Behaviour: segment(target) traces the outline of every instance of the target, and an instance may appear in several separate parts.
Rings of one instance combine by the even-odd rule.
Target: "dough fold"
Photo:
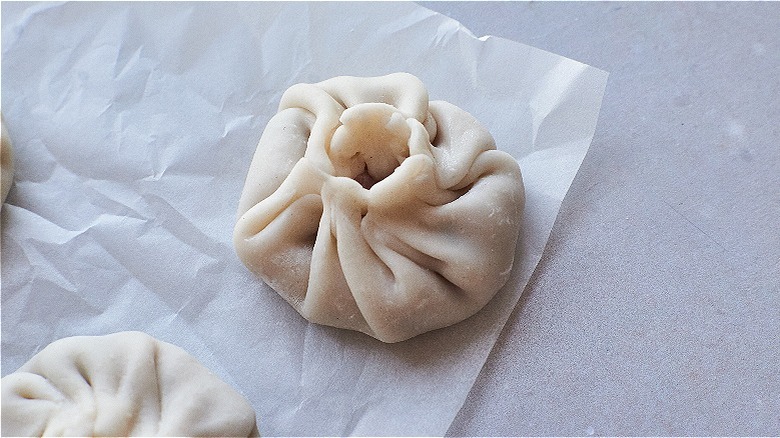
[[[277,115],[270,120],[260,140],[250,167],[239,205],[233,243],[241,260],[311,322],[364,332],[384,342],[396,342],[461,321],[480,310],[507,281],[513,262],[525,199],[520,168],[512,156],[497,150],[492,136],[472,115],[444,101],[429,102],[426,89],[417,78],[403,72],[375,78],[338,77],[316,84],[298,84],[284,92]]]

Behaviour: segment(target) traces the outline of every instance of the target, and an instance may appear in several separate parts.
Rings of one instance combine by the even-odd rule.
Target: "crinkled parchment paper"
[[[2,111],[15,148],[16,180],[2,214],[2,375],[9,374],[52,340],[71,335],[92,335],[136,329],[183,347],[246,396],[257,410],[261,435],[443,435],[464,401],[495,340],[539,260],[561,202],[589,146],[594,131],[607,74],[589,66],[521,44],[493,37],[476,38],[455,21],[411,3],[80,3],[65,4],[2,3]],[[431,99],[447,100],[471,112],[491,130],[499,147],[520,160],[529,199],[514,271],[509,283],[482,312],[462,323],[389,346],[361,334],[309,324],[240,263],[230,242],[237,204],[255,146],[283,91],[296,82],[316,82],[338,75],[375,76],[397,71],[413,72],[427,84]]]

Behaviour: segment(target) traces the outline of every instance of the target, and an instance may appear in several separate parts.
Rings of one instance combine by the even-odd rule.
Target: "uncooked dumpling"
[[[182,349],[139,332],[123,332],[105,336],[65,338],[50,344],[17,371],[2,378],[2,436],[257,436],[254,410],[244,398]]]
[[[13,182],[13,168],[12,149],[11,142],[6,129],[4,122],[0,121],[1,132],[0,149],[0,204],[4,203]]]
[[[511,271],[525,198],[520,170],[515,159],[496,149],[492,136],[471,114],[447,102],[430,100],[422,82],[411,74],[399,73],[374,78],[338,77],[315,84],[296,84],[283,94],[278,113],[268,123],[253,158],[239,204],[234,243],[240,259],[311,322],[360,331],[385,342],[396,342],[461,321],[480,310],[506,282]]]

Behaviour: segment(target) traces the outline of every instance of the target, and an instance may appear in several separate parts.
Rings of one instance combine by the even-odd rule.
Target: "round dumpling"
[[[404,72],[373,78],[338,77],[315,84],[296,84],[283,94],[278,113],[269,121],[255,152],[240,201],[233,241],[239,258],[310,322],[360,331],[385,342],[396,342],[461,321],[480,310],[506,282],[513,264],[525,199],[520,167],[510,155],[497,150],[492,136],[471,114],[447,102],[430,100],[421,80]]]
[[[4,123],[0,121],[1,132],[0,151],[0,204],[4,203],[12,184],[13,178],[13,172],[12,149],[11,142]]]
[[[254,410],[242,396],[208,370],[182,349],[139,332],[123,332],[105,336],[65,338],[52,343],[37,354],[17,371],[2,378],[2,436],[257,436]]]

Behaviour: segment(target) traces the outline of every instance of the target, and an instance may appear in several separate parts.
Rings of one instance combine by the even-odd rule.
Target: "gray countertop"
[[[780,435],[780,3],[468,3],[426,2],[422,5],[458,20],[476,35],[496,35],[544,49],[611,72],[593,144],[562,207],[545,254],[449,433],[463,435]]]

